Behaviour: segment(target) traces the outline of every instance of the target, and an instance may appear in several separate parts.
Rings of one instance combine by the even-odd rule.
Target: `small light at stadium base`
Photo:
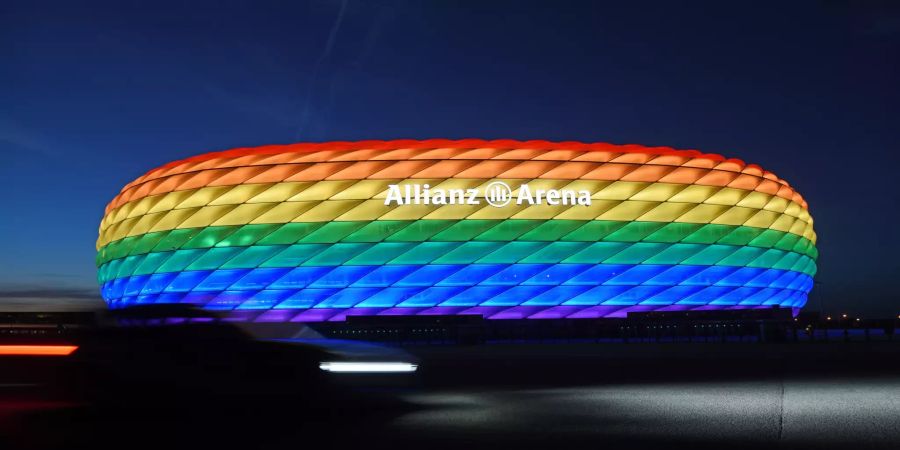
[[[341,373],[403,373],[414,372],[418,369],[416,364],[401,362],[322,362],[319,366],[320,369],[328,372]]]

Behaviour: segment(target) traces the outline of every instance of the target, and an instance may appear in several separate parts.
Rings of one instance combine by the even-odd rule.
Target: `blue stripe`
[[[205,270],[126,277],[105,283],[101,288],[102,295],[115,306],[144,303],[192,303],[212,308],[229,309],[392,307],[557,305],[578,306],[614,305],[684,305],[759,306],[777,304],[784,306],[802,305],[813,282],[811,277],[800,272],[749,267],[591,264],[492,264],[448,265],[425,265],[365,266],[308,266],[291,269],[275,268]]]

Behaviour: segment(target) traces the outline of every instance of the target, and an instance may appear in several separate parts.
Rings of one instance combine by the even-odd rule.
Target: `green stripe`
[[[287,245],[299,243],[374,242],[471,241],[583,241],[638,242],[720,244],[773,248],[804,254],[815,260],[818,256],[815,247],[808,239],[789,233],[768,229],[732,225],[648,222],[554,220],[466,220],[379,221],[261,224],[169,230],[125,238],[111,243],[100,249],[97,258],[98,265],[127,256],[186,248],[202,248],[259,245]]]
[[[99,268],[98,277],[102,283],[113,279],[136,275],[193,270],[231,269],[312,266],[407,264],[464,264],[483,263],[504,264],[523,263],[546,264],[569,263],[600,264],[670,264],[746,266],[798,271],[813,276],[816,270],[815,262],[809,256],[785,250],[717,244],[594,242],[564,241],[480,241],[450,242],[427,241],[419,243],[361,243],[303,244],[239,247],[215,247],[207,249],[189,249],[128,256],[105,263]]]

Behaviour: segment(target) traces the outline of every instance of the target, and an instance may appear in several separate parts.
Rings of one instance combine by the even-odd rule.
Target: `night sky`
[[[900,147],[900,9],[887,3],[789,2],[640,3],[487,1],[322,1],[181,3],[147,2],[4,2],[0,7],[0,183],[2,190],[0,310],[32,305],[99,303],[94,264],[96,231],[105,205],[126,182],[165,162],[212,150],[303,141],[413,138],[496,138],[595,141],[696,149],[754,162],[786,179],[807,199],[819,238],[820,268],[808,308],[869,316],[893,316],[899,313],[900,241],[897,237]]]

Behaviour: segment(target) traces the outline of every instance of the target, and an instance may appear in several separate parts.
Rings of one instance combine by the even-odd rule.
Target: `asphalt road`
[[[554,343],[491,345],[476,347],[425,347],[410,350],[423,358],[423,389],[401,396],[414,407],[384,423],[376,433],[391,442],[457,448],[527,447],[532,448],[674,448],[873,448],[900,449],[900,345],[895,343],[767,344],[653,344],[619,345]]]
[[[412,388],[376,392],[374,396],[350,397],[318,409],[298,398],[270,404],[218,403],[188,397],[157,409],[136,405],[125,411],[111,411],[90,407],[56,408],[19,417],[5,428],[14,431],[4,448],[28,447],[35,448],[248,448],[299,449],[304,448],[478,449],[527,448],[555,449],[716,448],[900,449],[900,344],[637,344],[524,344],[409,348],[422,359],[420,378]]]
[[[469,446],[473,443],[492,444],[565,444],[589,447],[591,443],[620,444],[625,447],[666,443],[670,446],[696,447],[717,446],[768,448],[772,445],[810,447],[900,448],[900,377],[876,379],[840,378],[811,381],[789,380],[689,383],[626,384],[513,390],[450,390],[409,395],[408,401],[423,408],[399,416],[389,425],[397,434],[415,441],[426,442],[436,437]]]

